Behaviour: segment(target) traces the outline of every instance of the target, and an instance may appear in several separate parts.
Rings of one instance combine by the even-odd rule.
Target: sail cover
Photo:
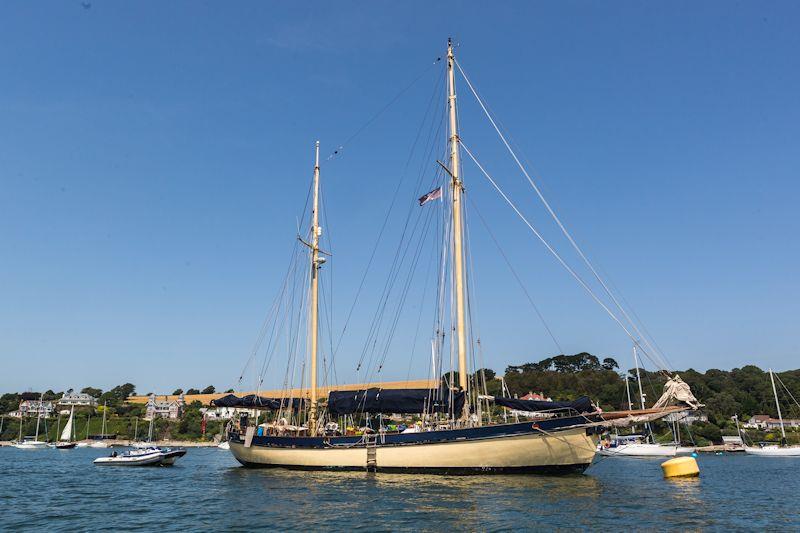
[[[494,400],[497,405],[520,411],[533,412],[545,412],[557,410],[568,409],[574,410],[578,413],[588,413],[596,411],[589,398],[585,396],[583,396],[574,401],[566,402],[531,400],[522,400],[514,398],[502,397],[495,397]]]
[[[228,407],[258,409],[269,410],[277,410],[291,406],[293,410],[299,409],[302,402],[301,398],[287,398],[279,399],[262,397],[252,394],[238,397],[233,394],[229,394],[220,398],[211,401],[211,404],[216,407]]]
[[[348,391],[333,391],[329,393],[328,402],[328,412],[334,416],[351,414],[359,412],[408,414],[428,412],[447,413],[461,413],[464,407],[465,399],[465,392],[450,392],[446,390],[426,389],[389,389],[371,388],[366,390]],[[453,400],[451,410],[451,395]]]

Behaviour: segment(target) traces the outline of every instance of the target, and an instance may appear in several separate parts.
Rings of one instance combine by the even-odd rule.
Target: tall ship
[[[363,470],[381,472],[448,473],[581,473],[590,465],[597,451],[598,435],[610,426],[649,421],[689,408],[685,402],[674,406],[660,400],[655,408],[604,413],[586,397],[560,402],[516,399],[507,394],[488,394],[486,374],[478,368],[480,340],[472,324],[473,309],[471,267],[461,155],[465,152],[522,219],[521,213],[499,188],[460,138],[456,96],[456,75],[458,70],[474,95],[479,98],[455,59],[453,42],[448,41],[444,73],[441,85],[447,95],[441,109],[444,114],[442,161],[432,158],[428,161],[437,174],[431,190],[419,198],[417,209],[437,209],[427,220],[439,229],[439,251],[435,255],[437,285],[434,323],[430,347],[429,379],[414,388],[381,386],[374,371],[365,382],[355,386],[332,386],[333,341],[327,358],[320,358],[321,272],[330,255],[322,245],[319,141],[316,145],[310,199],[310,223],[307,231],[297,237],[299,253],[293,261],[300,274],[285,280],[280,294],[290,293],[292,284],[304,286],[299,305],[281,307],[288,297],[278,296],[260,336],[270,360],[275,352],[286,351],[289,359],[282,388],[273,394],[226,395],[211,402],[216,406],[240,409],[243,414],[230,424],[226,433],[230,451],[241,464],[250,467],[277,467],[314,470]],[[393,267],[404,261],[415,261],[420,252],[408,245],[396,255]],[[391,326],[381,338],[371,329],[364,345],[376,346],[395,333]],[[274,331],[284,323],[293,323],[295,332],[279,342]],[[380,370],[389,348],[362,364]],[[394,320],[393,310],[382,300],[377,320]],[[399,266],[390,273],[390,284],[402,283]],[[289,387],[300,374],[301,387]],[[528,416],[508,416],[508,410]]]

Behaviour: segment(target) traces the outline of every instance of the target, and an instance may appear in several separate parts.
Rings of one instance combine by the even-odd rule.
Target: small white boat
[[[220,442],[217,446],[217,448],[224,450],[230,450],[230,445],[228,441],[226,440],[227,441]]]
[[[181,448],[175,449],[174,450],[169,448],[163,449],[156,447],[150,447],[146,449],[137,449],[128,451],[121,454],[113,453],[107,457],[102,457],[95,460],[93,464],[103,465],[126,466],[170,466],[174,464],[176,460],[186,454],[186,450]]]
[[[651,457],[667,457],[676,456],[679,447],[675,445],[667,445],[648,443],[642,435],[630,435],[622,436],[618,435],[612,437],[610,441],[601,442],[598,446],[597,453],[603,456]]]
[[[676,445],[676,453],[679,455],[686,455],[691,454],[696,452],[696,448],[688,446],[682,446],[678,445],[677,447]]]
[[[134,450],[118,454],[114,451],[110,456],[97,458],[92,462],[97,465],[114,466],[156,466],[161,465],[162,459],[162,454],[160,450],[154,449],[149,450]]]
[[[85,442],[78,442],[76,445],[77,448],[80,448],[89,447],[91,443],[83,441]]]
[[[47,449],[49,445],[45,442],[36,440],[30,437],[26,437],[25,439],[19,442],[13,444],[14,447],[20,449],[26,449],[30,450]]]
[[[787,457],[800,457],[800,445],[789,446],[767,445],[762,446],[745,446],[744,448],[746,453],[751,455],[762,456]]]
[[[109,448],[110,446],[108,443],[103,440],[98,440],[88,444],[88,447],[95,448]]]

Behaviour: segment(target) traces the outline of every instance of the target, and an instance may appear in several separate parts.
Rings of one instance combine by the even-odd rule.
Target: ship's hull
[[[247,467],[277,467],[308,470],[368,470],[380,472],[468,474],[473,473],[542,473],[547,474],[580,473],[588,467],[595,454],[596,442],[586,429],[580,427],[544,433],[537,430],[483,437],[455,436],[451,439],[444,438],[434,441],[424,434],[404,435],[403,442],[393,442],[387,438],[371,447],[361,442],[337,445],[332,442],[326,446],[297,446],[298,439],[286,438],[287,446],[283,446],[279,437],[261,438],[255,436],[248,447],[244,438],[230,438],[230,449],[236,459]]]

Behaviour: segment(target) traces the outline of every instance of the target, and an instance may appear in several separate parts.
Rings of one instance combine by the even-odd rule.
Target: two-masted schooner
[[[309,292],[307,308],[308,395],[262,397],[257,394],[240,397],[232,394],[213,401],[216,406],[258,410],[270,413],[262,424],[247,415],[231,424],[227,435],[231,453],[244,466],[264,467],[446,473],[532,472],[555,473],[582,472],[593,460],[601,427],[609,420],[637,420],[654,419],[685,408],[671,407],[609,414],[600,412],[586,396],[571,402],[549,402],[482,395],[470,382],[468,363],[468,311],[465,248],[464,190],[461,174],[461,140],[459,136],[456,103],[456,65],[452,42],[448,41],[446,60],[448,162],[441,165],[447,185],[419,199],[420,205],[433,198],[446,197],[449,231],[446,245],[450,260],[443,262],[450,271],[453,361],[457,363],[457,379],[440,384],[437,371],[432,373],[436,380],[430,388],[390,389],[377,386],[351,390],[329,390],[326,398],[320,398],[318,380],[320,270],[326,258],[320,247],[320,163],[318,142],[315,151],[310,231],[307,238],[297,237],[308,251]],[[537,414],[527,420],[508,423],[492,420],[491,405]],[[394,424],[368,423],[383,415],[411,415],[418,419],[407,427]]]

